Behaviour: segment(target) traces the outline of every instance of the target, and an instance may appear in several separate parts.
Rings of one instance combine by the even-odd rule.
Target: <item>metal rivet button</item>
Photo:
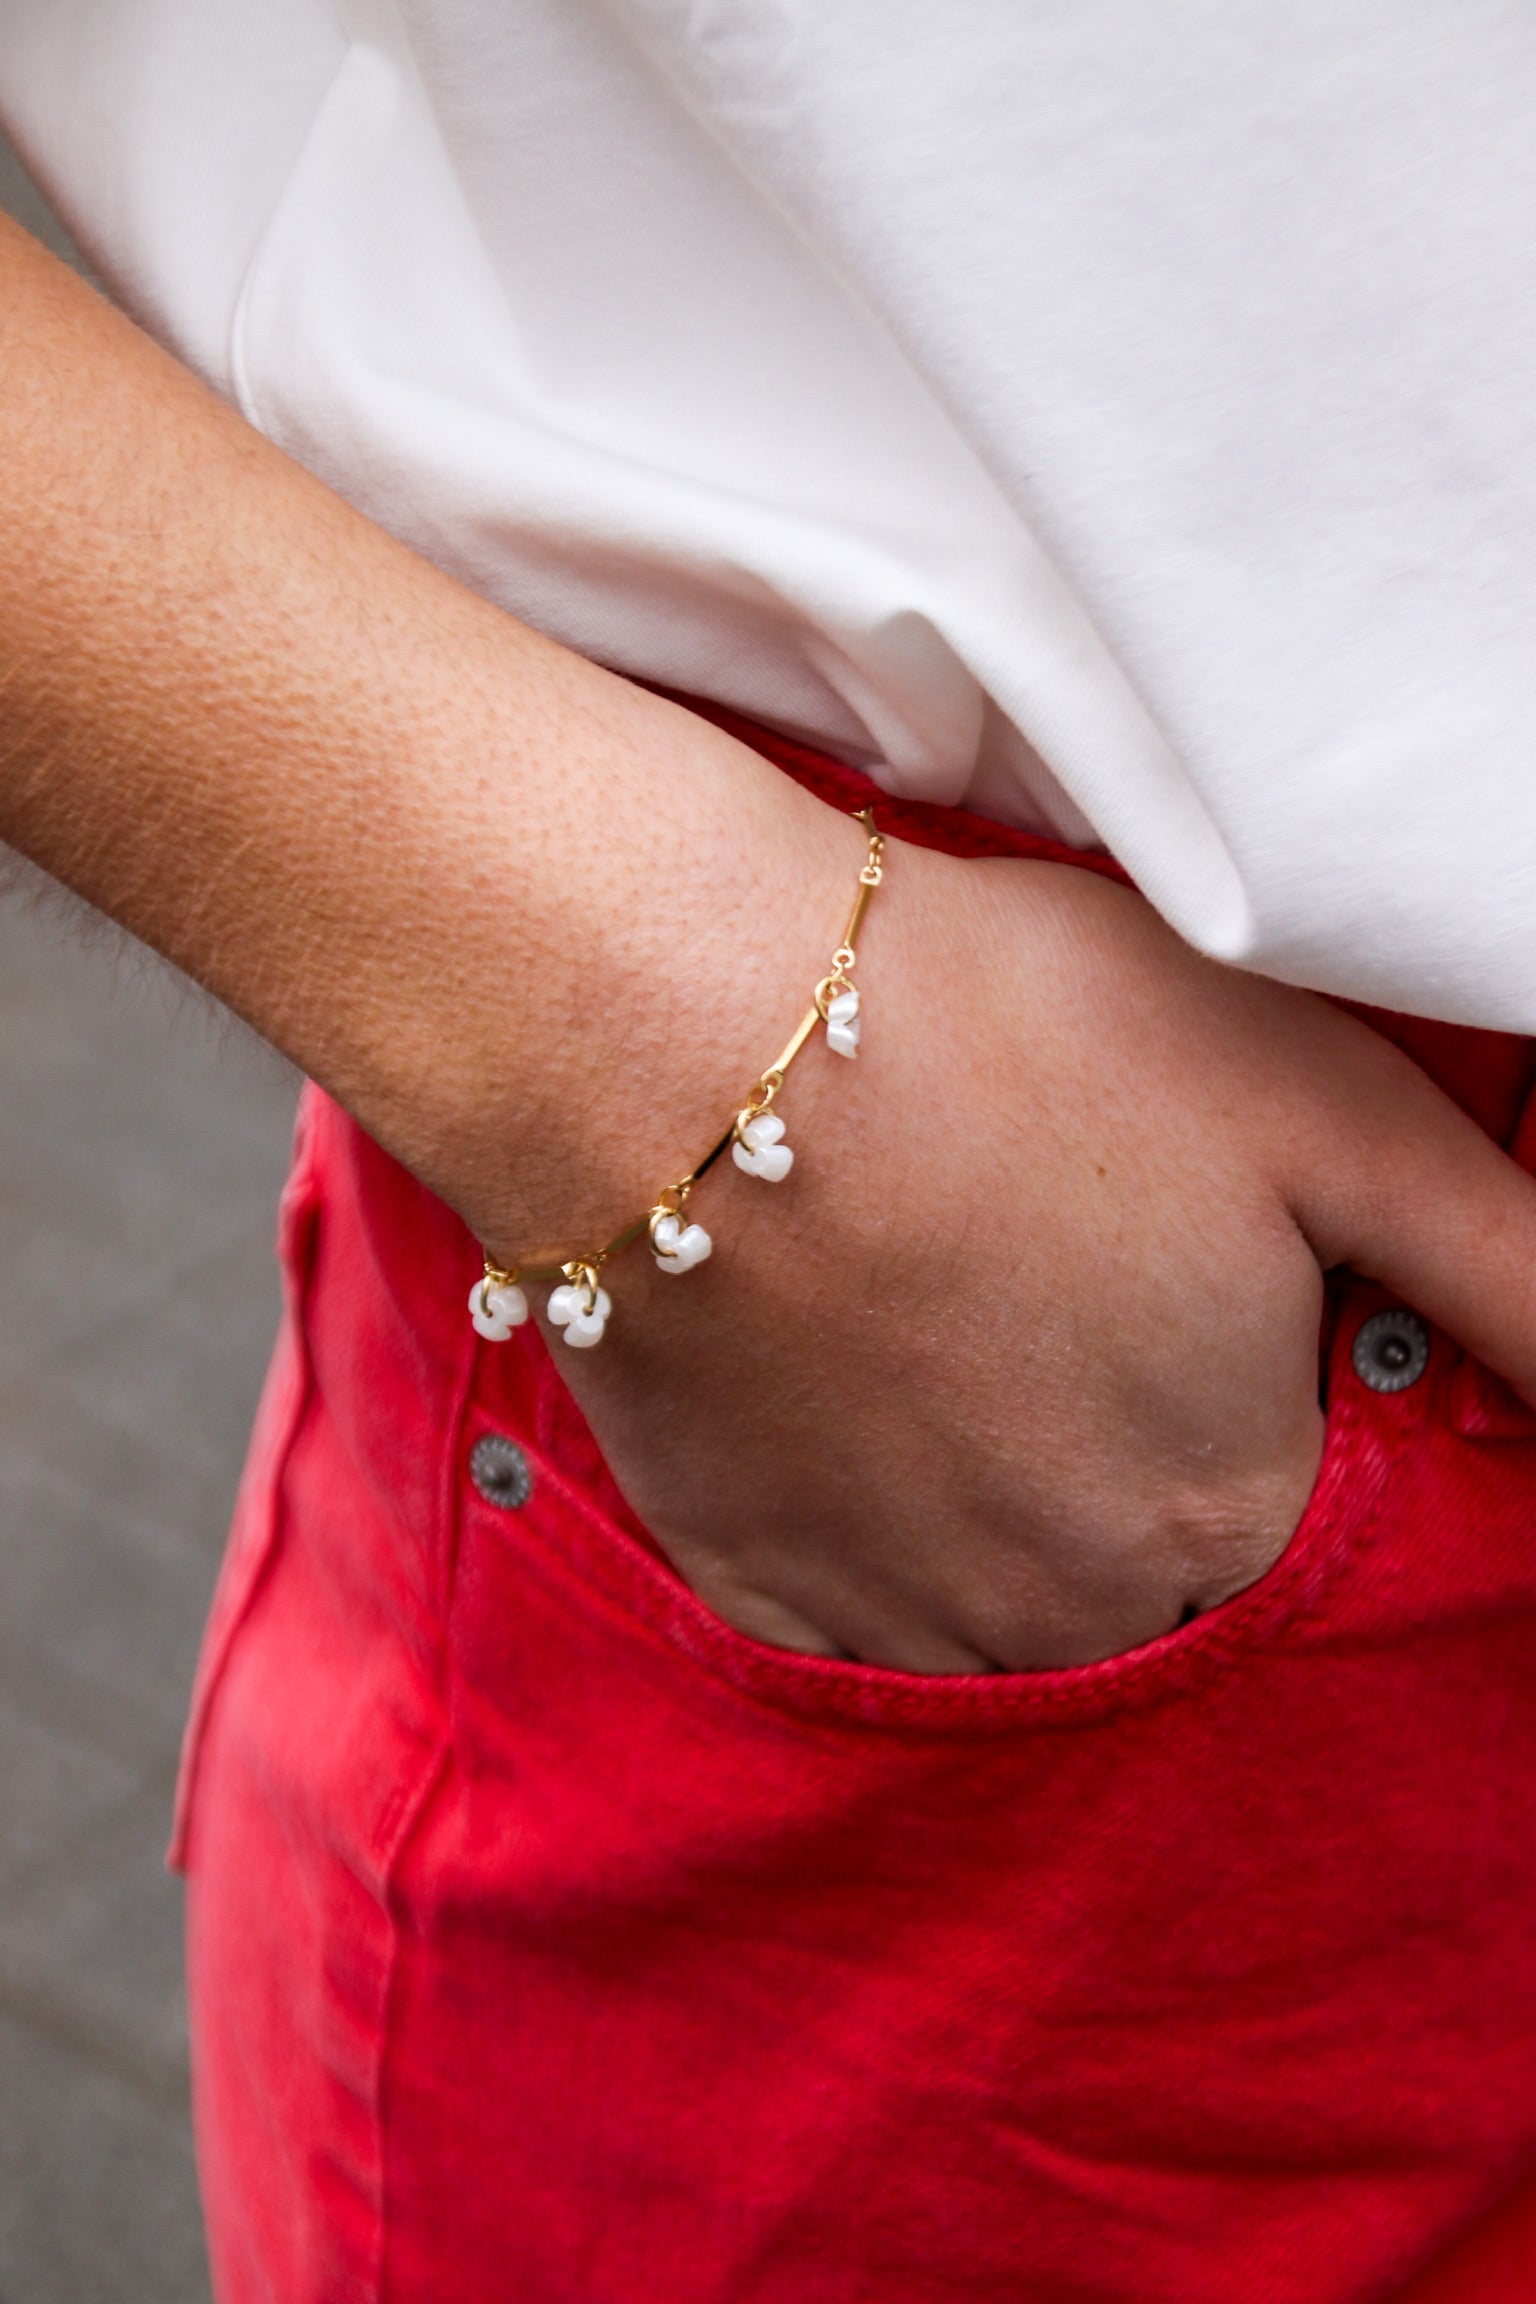
[[[486,1434],[474,1444],[469,1461],[471,1477],[477,1489],[493,1505],[506,1510],[520,1509],[528,1501],[533,1485],[531,1472],[525,1452],[512,1440],[500,1434]]]
[[[1430,1338],[1424,1322],[1407,1310],[1393,1309],[1377,1313],[1363,1324],[1354,1341],[1352,1356],[1356,1374],[1367,1387],[1379,1393],[1396,1393],[1409,1388],[1424,1372],[1430,1356]]]

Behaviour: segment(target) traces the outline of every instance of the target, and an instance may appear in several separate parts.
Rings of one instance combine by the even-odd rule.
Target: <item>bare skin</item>
[[[634,1505],[710,1605],[760,1639],[924,1672],[1071,1663],[1132,1646],[1251,1582],[1281,1551],[1307,1500],[1321,1444],[1315,1365],[1322,1268],[1345,1261],[1385,1281],[1536,1399],[1536,1189],[1392,1049],[1312,997],[1202,962],[1129,891],[1049,865],[964,863],[900,848],[863,944],[869,1023],[857,1066],[808,1051],[784,1096],[802,1158],[781,1188],[722,1173],[705,1187],[718,1253],[682,1283],[632,1257],[608,1340],[560,1361]],[[293,465],[11,227],[0,232],[0,835],[185,968],[308,1069],[504,1258],[604,1239],[699,1154],[796,1018],[844,918],[863,838],[731,739],[528,632],[407,552]]]

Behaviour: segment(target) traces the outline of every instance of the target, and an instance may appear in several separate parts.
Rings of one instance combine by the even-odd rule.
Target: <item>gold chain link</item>
[[[520,1281],[567,1281],[584,1286],[589,1307],[595,1302],[599,1273],[606,1262],[645,1235],[660,1216],[681,1213],[694,1186],[741,1134],[746,1125],[770,1111],[787,1073],[819,1021],[825,1023],[828,1004],[838,993],[853,989],[848,979],[856,963],[856,941],[874,891],[883,879],[885,839],[875,828],[871,807],[855,812],[869,843],[854,905],[842,941],[832,955],[829,972],[816,986],[813,1003],[778,1059],[760,1075],[753,1092],[724,1134],[686,1177],[664,1188],[653,1207],[602,1248],[556,1263],[514,1265],[509,1271],[485,1257],[485,1281],[492,1286],[514,1286]]]

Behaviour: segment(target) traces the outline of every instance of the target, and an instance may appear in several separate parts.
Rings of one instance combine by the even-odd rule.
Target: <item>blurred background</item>
[[[250,1419],[278,1312],[271,1240],[298,1082],[276,1057],[142,950],[31,879],[0,852],[0,2304],[205,2304],[208,2295],[190,2142],[179,1884],[164,1871],[179,1734]],[[1,142],[0,204],[73,260],[74,252]]]

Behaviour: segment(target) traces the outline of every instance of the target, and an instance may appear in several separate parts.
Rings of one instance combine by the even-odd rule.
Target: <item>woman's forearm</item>
[[[698,1591],[760,1637],[928,1670],[1075,1662],[1151,1637],[1259,1574],[1294,1527],[1318,1462],[1319,1259],[1372,1273],[1536,1397],[1536,1195],[1527,1179],[1385,1042],[1306,996],[1201,962],[1130,892],[1048,864],[971,865],[903,847],[867,936],[872,1025],[858,1063],[797,1070],[791,1116],[808,1152],[782,1193],[720,1179],[720,1255],[683,1289],[635,1255],[611,1341],[561,1361],[623,1491]],[[793,1025],[844,921],[860,832],[716,730],[539,639],[414,557],[300,471],[20,234],[1,232],[0,260],[0,834],[189,970],[316,1076],[504,1257],[595,1247],[694,1162]]]
[[[183,967],[328,1086],[411,1165],[431,1171],[441,1138],[463,1127],[506,1162],[506,1247],[555,1247],[602,1237],[670,1173],[689,1165],[773,1048],[824,959],[859,851],[859,835],[723,734],[543,640],[419,559],[307,475],[24,235],[0,221],[0,836]]]

